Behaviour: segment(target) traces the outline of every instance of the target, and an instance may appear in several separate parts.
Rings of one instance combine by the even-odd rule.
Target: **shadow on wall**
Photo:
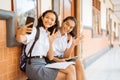
[[[0,20],[6,20],[6,42],[7,40],[6,45],[8,47],[16,46],[21,45],[16,41],[15,36],[15,13],[11,11],[8,11],[0,9]]]

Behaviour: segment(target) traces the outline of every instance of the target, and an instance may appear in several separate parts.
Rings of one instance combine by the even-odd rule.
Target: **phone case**
[[[24,24],[28,24],[32,22],[34,23],[34,18],[33,17],[29,17],[29,15],[26,19],[26,23]],[[32,28],[33,26],[33,25],[32,23],[29,27],[28,25],[28,28]],[[28,32],[27,32],[27,34],[32,34]]]
[[[26,23],[24,24],[28,24],[32,22],[34,23],[34,18],[33,17],[29,17],[29,15],[26,19]],[[31,28],[33,27],[33,24],[27,27]]]

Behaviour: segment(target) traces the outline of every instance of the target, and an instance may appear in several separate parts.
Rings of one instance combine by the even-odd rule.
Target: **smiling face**
[[[75,22],[73,20],[69,19],[67,20],[62,23],[61,30],[62,34],[68,33],[72,31],[75,26]]]
[[[55,14],[51,13],[53,12],[48,12],[48,14],[47,12],[43,18],[42,18],[45,29],[49,29],[48,28],[53,26],[54,25],[55,25],[56,18]]]

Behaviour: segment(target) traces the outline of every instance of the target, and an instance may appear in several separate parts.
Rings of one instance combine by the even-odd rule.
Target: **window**
[[[27,16],[34,17],[36,19],[35,24],[37,23],[37,19],[38,15],[37,17],[38,12],[37,11],[37,1],[39,0],[12,0],[12,5],[13,3],[12,7],[13,5],[13,11],[16,13],[17,17],[17,23],[19,27],[25,24],[26,18]]]
[[[92,5],[92,9],[93,17],[92,15],[93,19],[92,17],[93,20],[93,24],[92,22],[93,28],[93,37],[96,36],[101,35],[102,34],[101,25],[101,13],[100,15],[101,9],[101,4],[99,0],[93,0]]]

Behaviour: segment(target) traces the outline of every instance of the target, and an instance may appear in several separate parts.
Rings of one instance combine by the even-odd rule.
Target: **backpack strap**
[[[40,33],[40,32],[39,28],[36,28],[37,30],[35,37],[35,39],[29,51],[28,52],[29,55],[30,53],[29,62],[27,63],[31,64],[31,53],[34,46],[39,37]]]

